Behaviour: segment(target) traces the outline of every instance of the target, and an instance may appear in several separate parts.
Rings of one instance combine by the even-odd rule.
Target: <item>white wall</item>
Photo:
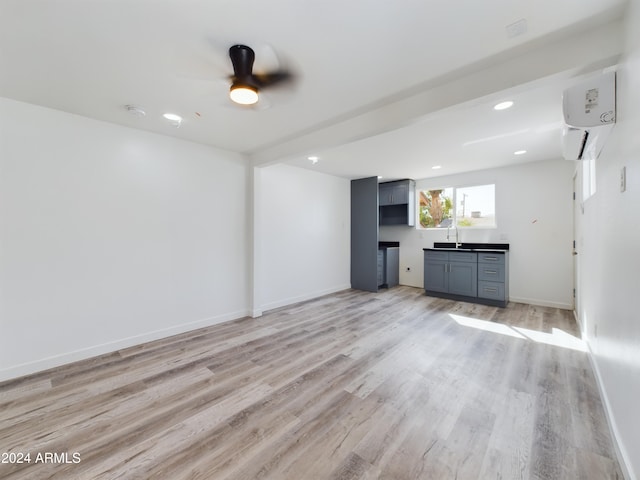
[[[416,182],[416,190],[453,186],[495,184],[497,229],[459,229],[461,242],[475,242],[510,243],[510,280],[509,287],[511,301],[572,309],[573,269],[571,249],[573,235],[572,224],[572,202],[571,198],[574,163],[558,159],[544,162],[539,162],[420,180]],[[388,226],[380,228],[380,241],[400,241],[400,284],[423,287],[423,248],[433,247],[433,242],[446,241],[446,231],[437,230],[423,230],[407,227]]]
[[[350,182],[345,179],[282,164],[259,169],[258,208],[258,225],[255,238],[259,245],[258,276],[259,288],[258,310],[266,310],[329,293],[350,288]]]
[[[631,479],[640,479],[640,416],[638,412],[640,397],[640,320],[638,312],[638,299],[640,295],[640,212],[640,112],[638,108],[640,101],[640,7],[639,2],[631,2],[627,17],[627,48],[617,73],[617,123],[596,165],[596,194],[584,203],[584,214],[579,214],[578,223],[581,228],[578,237],[580,268],[580,323],[590,348],[611,422]],[[623,194],[619,187],[620,170],[624,165],[627,175],[627,189]]]
[[[133,344],[248,314],[247,167],[238,155],[195,144],[0,98],[0,380],[6,379]]]

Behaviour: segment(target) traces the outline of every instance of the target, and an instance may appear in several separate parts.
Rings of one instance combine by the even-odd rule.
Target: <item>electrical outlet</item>
[[[620,176],[620,192],[625,192],[626,188],[626,166],[621,167]]]

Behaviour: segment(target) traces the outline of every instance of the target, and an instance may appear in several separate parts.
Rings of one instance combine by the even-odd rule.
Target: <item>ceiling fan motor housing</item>
[[[234,68],[233,85],[231,86],[248,86],[257,91],[258,87],[257,83],[254,78],[252,71],[255,58],[255,53],[250,47],[243,45],[235,45],[229,48],[229,54]]]

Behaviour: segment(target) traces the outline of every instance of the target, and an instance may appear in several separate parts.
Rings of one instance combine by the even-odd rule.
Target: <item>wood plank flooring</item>
[[[258,319],[242,319],[157,341],[0,384],[0,454],[6,454],[0,467],[1,479],[237,479],[312,480],[319,479],[485,479],[588,480],[623,479],[614,451],[597,388],[586,353],[578,348],[576,327],[571,312],[517,303],[503,309],[427,297],[421,289],[398,287],[375,294],[350,290],[270,312]],[[29,454],[30,462],[16,463],[16,454]]]

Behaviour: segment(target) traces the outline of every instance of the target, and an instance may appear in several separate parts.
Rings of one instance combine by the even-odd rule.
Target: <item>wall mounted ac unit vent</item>
[[[563,112],[565,125],[563,131],[563,154],[565,159],[572,160],[584,160],[597,158],[615,122],[616,116],[616,72],[607,72],[565,90],[563,94]]]

